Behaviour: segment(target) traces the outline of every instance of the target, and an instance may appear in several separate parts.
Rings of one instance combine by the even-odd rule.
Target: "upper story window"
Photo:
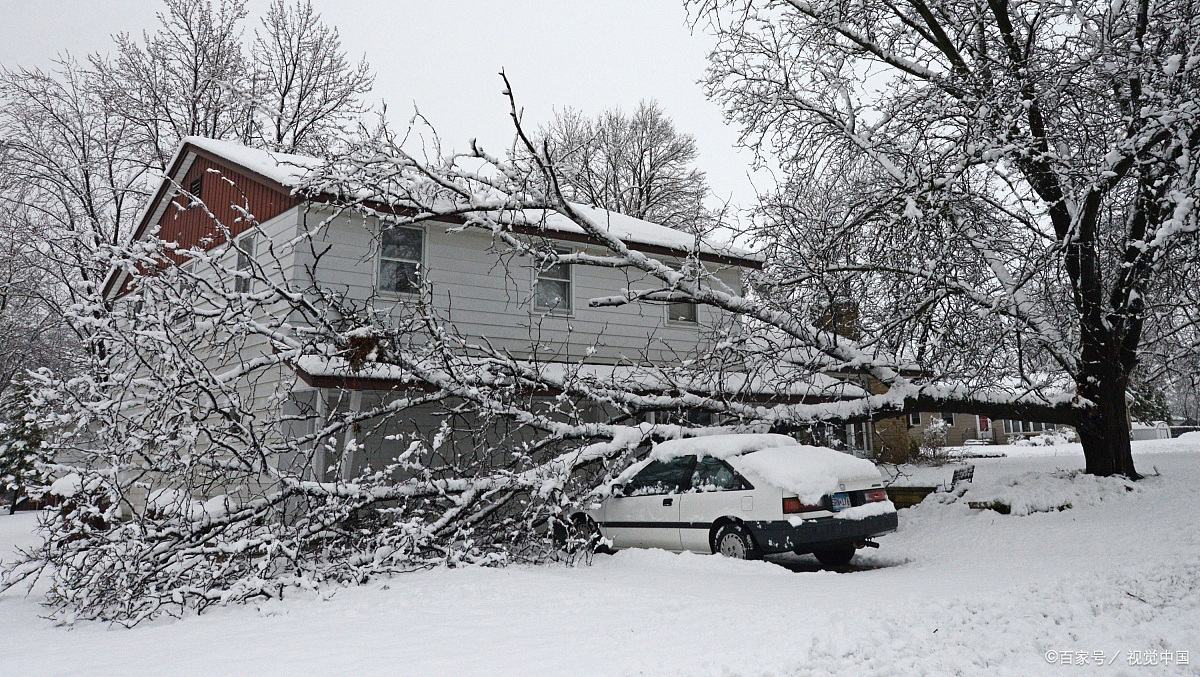
[[[252,289],[252,266],[255,253],[255,236],[251,234],[238,239],[238,245],[236,269],[238,274],[235,280],[235,291],[239,293],[249,293]]]
[[[178,265],[179,271],[177,275],[177,291],[182,300],[189,300],[195,293],[197,289],[197,285],[194,273],[196,266],[195,260],[187,260]]]
[[[687,301],[681,302],[672,302],[667,305],[668,321],[671,323],[688,324],[696,324],[698,321],[698,308],[696,303]]]
[[[188,192],[192,195],[191,199],[193,203],[202,200],[202,196],[203,182],[202,177],[197,177],[190,182]]]
[[[954,413],[943,412],[939,415],[945,422],[947,425],[954,426]]]
[[[572,309],[572,270],[569,264],[557,263],[538,270],[535,285],[535,309],[542,311],[569,313]],[[566,250],[555,250],[560,254],[570,253]]]
[[[424,250],[424,231],[418,228],[400,227],[392,227],[381,232],[381,252],[379,264],[379,290],[395,293],[417,293],[421,285],[424,266],[423,258]]]
[[[921,426],[921,415],[919,412],[916,412],[908,414],[908,422],[909,426],[916,427]]]
[[[196,266],[195,261],[190,260],[180,264],[178,268],[176,286],[176,290],[179,296],[178,305],[170,313],[168,322],[173,327],[177,329],[194,323],[194,310],[198,286],[195,278]]]

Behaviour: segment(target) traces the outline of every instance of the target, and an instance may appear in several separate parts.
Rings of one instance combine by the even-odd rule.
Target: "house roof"
[[[142,239],[172,196],[172,181],[188,168],[197,155],[241,171],[278,192],[291,195],[304,179],[324,165],[324,160],[307,156],[272,152],[228,141],[190,136],[183,139],[172,158],[165,176],[152,198],[139,214],[132,241]],[[762,255],[713,237],[698,238],[688,233],[611,211],[573,203],[572,207],[598,228],[606,229],[632,248],[663,256],[683,256],[696,252],[703,261],[756,268],[762,267]],[[539,210],[527,210],[512,220],[515,232],[588,243],[590,237],[582,227],[561,214]],[[126,271],[114,267],[105,282],[104,291],[106,296],[120,288]]]
[[[747,263],[762,262],[762,255],[713,237],[698,238],[692,234],[634,217],[595,207],[572,203],[572,208],[595,225],[629,244],[637,244],[666,249],[681,253],[697,251]],[[245,146],[237,143],[200,137],[186,137],[181,144],[180,153],[190,147],[198,148],[289,189],[295,189],[304,179],[324,165],[324,160],[305,156],[280,153]],[[560,213],[537,210],[526,210],[519,220],[552,233],[586,235],[584,228]]]

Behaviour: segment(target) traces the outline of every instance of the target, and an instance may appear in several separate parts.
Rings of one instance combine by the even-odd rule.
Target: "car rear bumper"
[[[831,517],[804,520],[795,526],[788,521],[748,521],[744,524],[750,530],[762,552],[767,554],[793,551],[808,552],[824,547],[859,542],[895,531],[898,525],[897,513],[893,512],[856,520]]]

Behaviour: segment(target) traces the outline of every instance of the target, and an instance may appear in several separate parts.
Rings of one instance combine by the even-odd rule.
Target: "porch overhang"
[[[578,380],[594,387],[620,389],[640,395],[681,395],[685,393],[757,404],[815,404],[867,396],[866,391],[853,383],[821,375],[808,375],[808,380],[781,377],[769,380],[737,371],[702,378],[692,375],[682,378],[660,366],[521,361],[516,364],[521,368],[534,370],[553,381]],[[305,356],[290,363],[298,378],[310,388],[374,391],[436,391],[437,387],[394,364],[371,363],[353,366],[342,357]],[[549,384],[532,384],[526,387],[528,391],[553,396],[561,394],[561,389]]]

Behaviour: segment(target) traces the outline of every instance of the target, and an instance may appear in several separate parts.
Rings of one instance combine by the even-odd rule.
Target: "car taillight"
[[[888,500],[886,489],[878,488],[880,489],[872,489],[864,491],[864,502],[868,503],[873,502],[879,502]]]
[[[783,498],[783,514],[809,512],[823,509],[822,505],[811,505],[802,503],[798,498],[794,497]]]

